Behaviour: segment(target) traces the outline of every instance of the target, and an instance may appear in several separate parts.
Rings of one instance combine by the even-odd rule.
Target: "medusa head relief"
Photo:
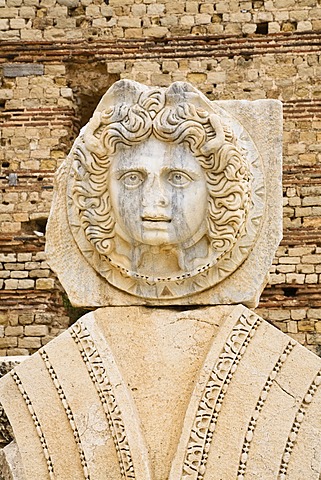
[[[250,252],[257,233],[262,215],[264,190],[261,177],[256,171],[259,160],[255,146],[248,135],[234,119],[223,117],[220,107],[214,105],[189,84],[177,82],[166,88],[150,88],[134,82],[121,81],[108,91],[73,148],[70,175],[67,190],[67,206],[69,223],[74,240],[90,265],[113,286],[136,296],[151,299],[183,297],[206,289],[218,283],[240,266]]]

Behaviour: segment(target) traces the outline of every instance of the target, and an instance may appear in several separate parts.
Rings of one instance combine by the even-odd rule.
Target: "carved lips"
[[[158,228],[163,229],[167,228],[169,223],[171,223],[171,218],[167,216],[161,215],[154,216],[146,215],[147,216],[142,216],[142,220],[144,228]]]

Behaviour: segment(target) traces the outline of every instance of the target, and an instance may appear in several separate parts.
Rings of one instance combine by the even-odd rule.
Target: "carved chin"
[[[117,236],[115,243],[116,246],[109,257],[113,263],[118,265],[120,269],[125,269],[134,273],[135,272],[140,276],[146,276],[153,277],[158,276],[171,277],[177,275],[186,274],[192,270],[208,263],[209,259],[213,257],[213,252],[210,252],[210,243],[206,235],[194,242],[189,239],[189,245],[171,245],[165,242],[157,244],[149,244],[126,239],[122,236]]]

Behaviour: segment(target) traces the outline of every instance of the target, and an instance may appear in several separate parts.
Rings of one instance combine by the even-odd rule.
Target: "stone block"
[[[42,337],[47,335],[48,333],[48,326],[44,325],[26,325],[24,328],[25,335],[31,337]]]
[[[35,18],[36,14],[35,7],[31,6],[24,6],[20,8],[19,15],[21,18],[25,18],[29,19],[31,18]]]
[[[310,319],[321,320],[321,309],[319,308],[310,308],[312,309],[308,309],[307,313],[307,317]]]
[[[5,327],[5,335],[6,337],[11,336],[17,337],[23,335],[23,331],[24,327],[22,326],[9,326]]]
[[[34,314],[32,313],[23,313],[25,314],[20,314],[18,318],[18,321],[20,325],[29,325],[33,323],[34,319]]]
[[[286,273],[295,272],[296,268],[296,266],[294,265],[279,265],[276,267],[276,271],[279,273]]]
[[[143,4],[134,4],[131,9],[131,11],[134,16],[142,17],[146,14],[147,8],[147,6]]]
[[[49,277],[50,273],[50,270],[48,269],[34,269],[36,270],[31,270],[29,273],[30,278],[45,278]]]
[[[73,98],[73,93],[72,89],[67,87],[64,87],[60,89],[60,93],[62,97],[67,98]]]
[[[125,62],[121,61],[112,61],[114,62],[107,63],[107,72],[110,73],[114,74],[115,73],[121,73],[125,71]]]
[[[29,355],[29,350],[25,348],[20,348],[10,347],[10,348],[8,351],[9,354],[16,357],[24,357]]]
[[[313,273],[317,270],[316,269],[314,265],[297,265],[296,268],[298,272],[298,273],[302,273],[309,274]]]
[[[195,25],[195,17],[192,15],[185,15],[180,19],[180,23],[182,26],[186,26],[190,27],[194,25]]]
[[[35,316],[34,320],[36,324],[42,324],[51,325],[53,321],[52,314],[48,313],[36,313]],[[30,323],[32,323],[31,321]]]
[[[0,347],[1,349],[13,347],[17,347],[18,343],[18,339],[15,337],[5,337],[1,338],[0,336]]]
[[[20,63],[18,64],[5,64],[3,67],[3,75],[6,77],[19,77],[39,75],[44,75],[44,65],[37,63]]]
[[[313,333],[311,334],[307,334],[307,343],[310,345],[320,345],[321,341],[321,334],[317,333]]]
[[[278,22],[274,22],[270,21],[268,27],[268,33],[271,34],[275,33],[279,33],[281,28],[279,23]],[[294,333],[296,332],[291,332]]]
[[[22,280],[18,280],[18,289],[33,289],[35,285],[35,284],[34,280],[28,279],[24,279]]]
[[[315,322],[315,330],[317,334],[320,334],[321,332],[321,318],[320,320]]]
[[[20,279],[27,278],[28,276],[28,272],[26,271],[13,271],[10,273],[10,277],[13,278]]]
[[[165,37],[168,33],[168,29],[167,27],[157,26],[152,26],[154,27],[146,28],[143,31],[145,36],[150,37],[160,38]]]
[[[33,41],[42,40],[43,38],[43,34],[41,30],[32,29],[28,30],[29,29],[25,29],[21,31],[21,40],[29,41]],[[23,103],[30,108],[36,107],[34,108],[40,107],[40,103],[32,99],[28,101],[27,100]],[[24,18],[29,18],[29,17],[26,12],[26,14]]]
[[[0,253],[0,262],[11,262],[9,263],[15,262],[17,261],[17,257],[16,254],[12,253],[6,254]]]
[[[294,320],[301,320],[305,318],[307,314],[306,309],[302,308],[303,309],[291,309],[291,318]]]
[[[173,14],[171,15],[167,15],[161,18],[160,22],[161,26],[166,27],[169,29],[174,29],[178,24],[178,16],[177,16]]]
[[[247,23],[244,25],[242,25],[242,32],[246,34],[247,35],[251,35],[256,32],[256,24],[254,23]]]
[[[13,7],[1,7],[0,10],[0,18],[5,19],[14,18],[18,17],[18,14],[19,10],[17,8]]]
[[[209,82],[217,84],[218,83],[224,83],[226,80],[226,72],[222,71],[215,71],[213,72],[209,72],[207,75],[207,79]]]
[[[302,263],[311,264],[320,264],[321,262],[321,255],[317,254],[313,254],[315,255],[303,255],[302,258]]]
[[[65,6],[69,8],[75,8],[79,5],[80,1],[78,0],[57,0],[57,4],[58,3],[61,5]]]
[[[55,283],[54,279],[50,278],[40,278],[36,280],[36,289],[43,290],[50,290],[54,288],[55,287]]]
[[[301,332],[314,332],[315,328],[315,322],[310,320],[303,320],[298,323],[298,330]],[[309,341],[308,342],[309,344]]]
[[[291,312],[280,309],[271,309],[269,313],[269,319],[271,320],[280,321],[284,321],[290,319],[290,313]]]
[[[40,338],[34,337],[25,337],[16,339],[17,341],[17,345],[19,348],[32,349],[39,349],[41,346],[41,342]],[[0,340],[0,344],[1,346],[1,342]]]
[[[26,23],[25,19],[10,19],[10,28],[12,29],[16,29],[20,30],[26,27]]]
[[[279,257],[279,263],[282,264],[300,264],[301,262],[301,258],[297,256],[290,256],[286,257]]]
[[[282,273],[278,274],[271,274],[270,276],[269,283],[272,285],[280,284],[285,283],[286,279],[285,274],[281,274]]]
[[[7,321],[9,325],[13,326],[18,325],[18,313],[15,311],[9,311],[8,314]]]
[[[290,321],[288,322],[287,323],[287,332],[290,333],[298,333],[298,322],[294,321]]]
[[[23,253],[25,252],[21,253],[19,253],[17,254],[17,258],[18,262],[27,262],[31,261],[32,257],[32,253],[27,252]]]
[[[318,275],[316,274],[307,274],[305,277],[305,283],[308,284],[314,284],[318,283]]]
[[[4,408],[14,429],[26,480],[48,478],[47,452],[55,473],[65,480],[84,477],[84,466],[79,457],[79,445],[91,455],[86,457],[86,470],[95,478],[96,471],[109,471],[120,478],[124,457],[129,462],[125,465],[134,465],[137,479],[152,478],[149,458],[152,452],[152,465],[159,478],[177,480],[192,466],[198,476],[232,479],[237,471],[248,472],[253,466],[258,478],[264,479],[267,471],[285,471],[290,478],[292,470],[306,480],[312,480],[321,467],[309,468],[320,443],[320,399],[319,392],[321,360],[313,354],[242,306],[220,306],[208,308],[179,311],[138,307],[100,309],[84,317],[57,339],[44,346],[39,352],[15,368],[16,375],[5,377],[0,383],[0,392]],[[19,339],[18,349],[35,349],[49,337]],[[291,337],[316,345],[321,335],[292,331]],[[291,433],[297,417],[295,447],[304,448],[305,458],[294,456]],[[206,434],[206,445],[198,444],[205,425],[207,432],[215,426],[215,436]],[[44,448],[35,449],[41,431],[46,431],[46,444]],[[295,322],[280,321],[280,327],[295,330]],[[120,430],[122,434],[122,446],[117,456],[115,446]],[[238,446],[245,443],[249,454],[240,458]],[[204,462],[191,455],[197,445]],[[226,448],[226,430],[234,431]],[[42,418],[41,427],[34,423],[33,418]],[[103,438],[98,452],[95,447],[99,438]],[[32,386],[32,391],[27,398],[29,409],[26,408],[26,394]],[[204,400],[210,397],[213,401],[209,407]],[[126,341],[119,342],[119,331]],[[86,419],[86,428],[82,428],[82,418]],[[282,461],[286,447],[289,455]],[[106,402],[113,407],[106,412]],[[299,402],[293,406],[293,398],[298,398]],[[305,375],[298,376],[302,368]],[[145,375],[138,375],[141,368]]]
[[[305,282],[305,275],[303,274],[292,273],[288,273],[287,275],[286,273],[286,283],[288,283],[293,284],[291,283],[298,284],[304,284]]]
[[[155,15],[153,16],[161,15],[163,14],[165,9],[165,5],[162,3],[155,3],[147,6],[147,14],[150,15]]]
[[[9,28],[9,20],[7,19],[0,19],[0,30],[8,30]]]
[[[25,263],[24,268],[27,270],[34,270],[39,268],[40,267],[40,263],[36,261],[30,261],[29,263],[29,261]]]
[[[16,279],[8,279],[4,281],[5,287],[3,287],[7,290],[14,290],[18,288],[18,280]]]
[[[65,75],[66,71],[66,69],[65,65],[57,64],[51,64],[45,66],[45,75],[61,76]]]
[[[12,98],[13,96],[13,90],[5,88],[0,88],[0,100],[7,100]]]
[[[207,75],[204,73],[189,73],[187,76],[188,81],[192,82],[194,84],[201,84],[205,82],[206,81]]]

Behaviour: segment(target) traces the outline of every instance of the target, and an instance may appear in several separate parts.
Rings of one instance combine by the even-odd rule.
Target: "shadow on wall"
[[[80,129],[88,122],[101,98],[114,82],[120,79],[120,74],[107,74],[106,64],[102,63],[94,64],[89,65],[85,63],[81,65],[67,65],[66,70],[66,74],[68,86],[73,90],[76,105],[77,113],[80,123]]]

